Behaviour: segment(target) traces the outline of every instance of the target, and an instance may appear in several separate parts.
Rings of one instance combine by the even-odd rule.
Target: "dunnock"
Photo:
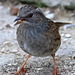
[[[50,54],[53,58],[54,62],[54,66],[53,73],[52,75],[58,75],[58,74],[55,62],[55,53],[58,49],[61,43],[61,38],[59,34],[59,27],[63,26],[64,24],[68,24],[70,23],[55,22],[54,22],[51,20],[45,17],[45,16],[40,9],[34,6],[26,5],[22,7],[19,11],[17,19],[14,21],[17,21],[15,25],[20,24],[20,25],[17,30],[17,39],[20,46],[22,50],[29,54],[28,58],[27,59],[23,65],[22,66],[20,70],[15,73],[15,75],[19,75],[21,72],[25,72],[28,70],[24,70],[24,67],[26,63],[30,56],[30,55],[40,57],[50,56]]]

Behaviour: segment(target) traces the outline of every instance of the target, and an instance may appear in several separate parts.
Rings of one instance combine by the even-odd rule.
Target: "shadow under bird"
[[[50,56],[50,54],[53,58],[54,63],[54,67],[52,75],[58,75],[58,73],[55,62],[55,54],[59,47],[61,43],[61,38],[59,32],[59,28],[64,25],[66,24],[70,24],[70,23],[54,22],[50,19],[46,18],[45,16],[40,9],[35,6],[28,5],[26,4],[25,6],[21,7],[18,13],[17,19],[15,19],[16,23],[15,25],[20,24],[17,30],[17,38],[19,45],[23,51],[24,51],[29,54],[28,57],[25,62],[20,69],[20,70],[15,73],[15,75],[21,75],[19,74],[23,73],[25,74],[27,70],[26,68],[24,71],[24,67],[27,61],[30,57],[30,56],[43,57]]]

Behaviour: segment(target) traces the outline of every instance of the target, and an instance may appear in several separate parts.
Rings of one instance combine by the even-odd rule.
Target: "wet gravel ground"
[[[9,13],[9,11],[10,7],[6,7],[0,6],[0,37],[1,35],[0,40],[0,75],[14,75],[14,74],[21,66],[26,59],[28,55],[19,48],[16,38],[16,32],[17,26],[15,27],[13,26],[13,22],[16,17],[17,16],[11,16]],[[60,33],[62,42],[60,47],[56,54],[56,63],[59,73],[59,75],[75,75],[75,21],[74,23],[75,18],[70,16],[70,15],[74,16],[72,14],[74,13],[68,13],[70,14],[66,14],[68,15],[63,17],[62,15],[60,18],[58,17],[59,18],[54,20],[61,21],[65,21],[63,20],[69,21],[73,23],[71,26],[67,26],[61,27],[59,31]],[[51,56],[40,58],[42,57],[35,57],[31,56],[31,57],[28,61],[25,67],[25,68],[29,68],[26,74],[24,75],[50,75],[52,74],[53,66],[53,60]],[[55,14],[57,13],[56,11]],[[47,15],[48,17],[48,14]],[[70,17],[67,17],[68,16]]]
[[[51,57],[49,56],[50,57],[41,58],[31,57],[28,61],[25,67],[25,68],[29,68],[26,74],[24,75],[52,75],[53,63],[53,61]],[[61,57],[57,56],[56,57],[56,62],[58,70],[59,75],[75,75],[75,60],[70,56],[59,56]],[[20,55],[9,54],[10,58],[11,56],[15,56],[15,59],[13,60],[9,60],[9,62],[8,62],[4,65],[1,67],[0,75],[14,75],[14,72],[20,68],[22,64],[25,60],[26,58],[25,57],[21,57]],[[8,54],[4,55],[7,56],[7,55]]]

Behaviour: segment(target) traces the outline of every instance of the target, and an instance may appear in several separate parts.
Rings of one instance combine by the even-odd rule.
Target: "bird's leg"
[[[24,71],[24,67],[26,63],[30,57],[30,56],[29,54],[26,60],[20,69],[20,70],[15,73],[15,75],[19,75],[21,73],[26,73],[27,69],[25,70]]]
[[[56,66],[55,59],[55,55],[52,55],[54,63],[54,65],[53,74],[51,75],[58,75],[58,72]]]

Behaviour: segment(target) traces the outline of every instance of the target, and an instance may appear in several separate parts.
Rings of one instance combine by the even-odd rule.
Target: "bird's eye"
[[[27,17],[31,18],[33,15],[34,14],[29,14]]]

